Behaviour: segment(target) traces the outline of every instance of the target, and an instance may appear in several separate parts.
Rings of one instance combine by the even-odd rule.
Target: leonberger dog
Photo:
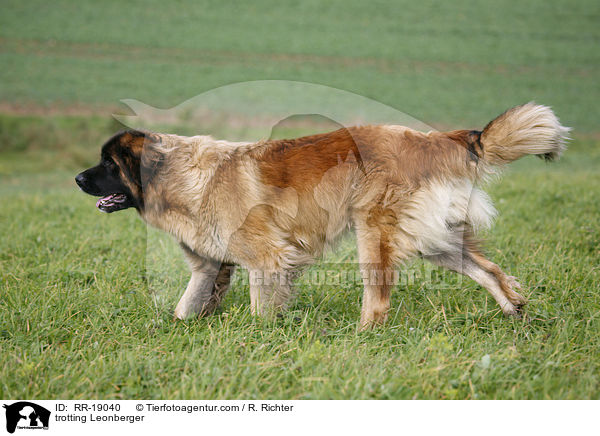
[[[424,133],[396,125],[359,126],[293,139],[238,143],[201,136],[187,137],[129,129],[114,136],[102,146],[100,164],[77,175],[76,182],[83,191],[99,198],[97,208],[109,213],[133,207],[146,222],[173,235],[182,248],[191,269],[191,279],[174,312],[181,319],[213,312],[228,289],[233,266],[238,265],[249,269],[251,312],[260,316],[286,308],[293,291],[288,275],[311,262],[351,227],[355,231],[364,290],[360,324],[362,329],[385,322],[390,306],[390,290],[395,284],[387,280],[404,261],[416,256],[467,276],[488,290],[506,315],[517,316],[526,299],[517,292],[518,282],[485,257],[476,238],[477,231],[490,226],[496,211],[479,185],[506,164],[529,154],[553,161],[563,153],[570,129],[562,126],[550,108],[530,103],[512,108],[488,123],[483,130],[460,130]]]

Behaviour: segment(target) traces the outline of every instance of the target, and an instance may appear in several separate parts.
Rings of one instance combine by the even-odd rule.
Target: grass
[[[576,140],[561,162],[551,165],[532,158],[517,162],[490,191],[501,215],[488,240],[490,257],[526,284],[528,322],[503,318],[494,302],[475,283],[447,278],[448,288],[441,289],[424,280],[402,285],[394,289],[392,316],[387,326],[370,332],[357,333],[362,288],[354,282],[310,287],[305,277],[299,281],[298,295],[291,309],[281,320],[263,320],[250,317],[248,292],[243,273],[237,273],[233,287],[216,316],[187,322],[173,322],[172,310],[188,279],[186,268],[174,243],[167,237],[146,227],[132,210],[104,216],[93,207],[94,200],[75,189],[72,178],[78,169],[96,160],[97,149],[84,146],[80,139],[94,140],[115,126],[99,119],[68,117],[3,117],[0,122],[3,127],[3,155],[13,157],[2,166],[1,211],[3,248],[0,254],[0,398],[288,398],[292,399],[505,398],[599,398],[600,378],[599,206],[600,178],[596,169],[600,161],[597,140]],[[341,248],[325,257],[322,265],[355,258],[352,240],[345,240]],[[19,138],[46,131],[43,142],[50,150],[34,142],[25,146]],[[49,167],[46,155],[74,157]]]
[[[600,154],[596,107],[600,98],[599,3],[591,0],[576,2],[499,0],[493,3],[424,1],[409,3],[343,1],[286,3],[263,0],[230,6],[222,2],[95,2],[3,0],[0,21],[0,240],[0,398],[363,399],[600,399],[600,205]],[[242,81],[269,79],[305,81],[343,89],[378,100],[435,127],[478,128],[508,107],[532,100],[553,106],[564,124],[575,128],[575,140],[561,161],[551,165],[532,158],[516,162],[489,191],[500,213],[494,229],[487,235],[489,256],[525,284],[528,320],[505,319],[489,296],[473,282],[448,274],[437,280],[410,280],[394,289],[390,322],[383,328],[361,333],[357,331],[362,289],[352,281],[309,286],[306,276],[325,267],[352,269],[356,253],[350,238],[298,281],[298,295],[290,311],[280,319],[264,320],[251,317],[245,272],[237,271],[233,286],[216,315],[188,322],[174,322],[171,314],[189,276],[180,254],[169,237],[146,227],[131,209],[108,216],[97,212],[93,199],[74,188],[73,175],[98,160],[98,146],[121,125],[107,117],[125,97],[166,109],[216,87]],[[172,129],[182,134],[212,133],[230,140],[254,137],[253,127],[219,124],[219,108],[233,120],[257,108],[220,106],[217,98],[214,117],[190,119]],[[297,136],[307,125],[279,125],[276,136]],[[289,94],[273,95],[273,105],[287,105]],[[408,265],[409,271],[421,271],[422,263]]]

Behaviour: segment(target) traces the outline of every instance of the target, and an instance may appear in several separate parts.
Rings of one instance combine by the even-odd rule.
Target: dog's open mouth
[[[96,206],[98,209],[104,212],[109,213],[123,209],[128,207],[129,200],[127,195],[122,193],[115,193],[101,198],[97,201]]]

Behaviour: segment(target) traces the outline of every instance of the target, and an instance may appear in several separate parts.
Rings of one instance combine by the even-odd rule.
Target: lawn
[[[403,6],[357,1],[322,4],[316,1],[288,6],[263,1],[237,5],[234,14],[221,2],[206,3],[201,7],[166,7],[163,3],[3,2],[0,24],[0,239],[0,398],[343,399],[600,399],[600,143],[598,132],[600,5],[596,2],[497,2],[482,9],[466,0],[457,6],[432,1]],[[480,127],[507,107],[530,100],[552,105],[565,125],[574,127],[574,138],[563,159],[553,165],[531,157],[512,164],[502,179],[487,187],[500,215],[485,244],[490,258],[521,281],[528,303],[524,320],[505,319],[487,292],[474,283],[449,274],[438,280],[410,280],[394,288],[390,319],[385,327],[358,333],[362,287],[354,282],[308,284],[307,275],[324,268],[354,268],[355,248],[351,237],[299,279],[295,303],[281,319],[265,320],[251,317],[245,272],[237,271],[232,288],[215,316],[184,322],[172,320],[172,311],[189,278],[185,265],[172,239],[146,227],[133,210],[106,215],[94,208],[95,200],[76,189],[73,175],[97,161],[100,143],[123,126],[110,117],[122,98],[134,98],[156,107],[171,107],[212,88],[234,82],[265,79],[301,80],[344,89],[381,101],[436,127]],[[236,124],[212,126],[222,137],[238,139],[249,133]],[[205,132],[205,124],[169,126],[188,134]],[[282,136],[302,134],[305,127],[280,131]],[[407,264],[407,271],[423,271],[422,262]]]

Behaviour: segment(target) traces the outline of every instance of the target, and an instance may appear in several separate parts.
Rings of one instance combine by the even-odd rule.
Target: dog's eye
[[[115,168],[116,166],[116,165],[113,161],[109,159],[105,159],[104,161],[103,159],[103,165],[106,169],[111,170]]]

